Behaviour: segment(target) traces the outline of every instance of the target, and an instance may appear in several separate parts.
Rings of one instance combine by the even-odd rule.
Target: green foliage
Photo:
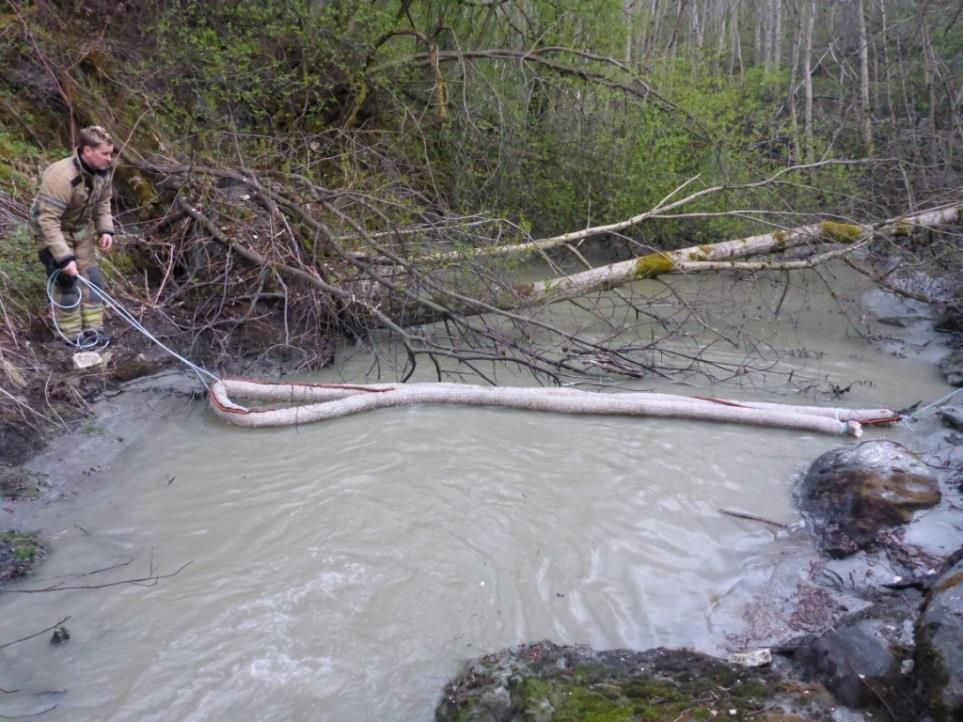
[[[366,3],[325,4],[303,0],[264,2],[243,0],[236,2],[191,3],[185,7],[169,7],[155,22],[152,32],[162,72],[169,80],[165,109],[170,118],[179,120],[201,137],[221,130],[233,130],[256,143],[249,133],[277,133],[293,128],[322,130],[343,112],[344,94],[350,94],[374,36],[387,28],[388,14]]]
[[[14,197],[20,196],[30,184],[30,179],[23,171],[22,160],[36,152],[36,149],[21,140],[11,131],[6,129],[0,120],[0,190],[4,191]]]
[[[668,59],[653,67],[650,83],[657,88],[671,88],[672,107],[652,101],[643,102],[618,91],[596,87],[578,80],[544,76],[536,86],[511,86],[492,69],[475,68],[487,81],[475,83],[470,117],[434,134],[434,171],[451,207],[464,211],[479,207],[497,207],[510,217],[530,219],[538,236],[627,219],[650,209],[685,184],[673,200],[706,187],[755,181],[796,159],[788,131],[772,124],[772,97],[785,77],[763,77],[761,70],[750,70],[740,77],[721,76],[683,59]],[[820,193],[805,187],[785,186],[735,194],[718,193],[686,207],[681,211],[720,212],[739,208],[784,206],[815,207],[825,202],[826,193],[844,190],[853,172],[838,167],[820,175]],[[692,220],[650,221],[632,233],[661,248],[713,241],[745,230],[745,223],[731,218],[700,218]],[[479,96],[478,88],[492,87],[491,95]]]
[[[161,3],[139,17],[136,32],[139,41],[122,64],[111,58],[105,44],[95,44],[77,66],[88,89],[107,87],[129,99],[115,110],[127,126],[150,127],[134,145],[144,150],[143,135],[169,156],[231,163],[234,158],[260,171],[294,173],[323,186],[376,194],[393,217],[353,207],[354,218],[373,231],[417,220],[432,203],[461,214],[494,211],[543,235],[622,220],[647,210],[685,183],[681,196],[708,186],[753,181],[799,158],[782,104],[788,71],[767,76],[748,62],[738,75],[726,73],[709,48],[682,47],[649,57],[634,70],[666,99],[642,98],[577,76],[583,70],[615,82],[634,84],[630,71],[561,48],[620,59],[652,24],[648,9],[637,8],[627,15],[623,0],[542,0],[528,4],[520,15],[499,3],[319,1],[315,0],[216,0],[203,3]],[[747,207],[825,209],[828,195],[852,189],[853,171],[839,168],[821,172],[817,183],[711,196],[685,209],[715,212]],[[745,230],[745,224],[730,218],[648,221],[628,235],[659,249],[711,241]],[[542,49],[548,58],[574,71],[568,74],[518,60],[475,59],[441,64],[449,115],[438,114],[438,75],[423,61],[428,41],[443,51],[488,48]],[[29,183],[6,159],[22,152],[0,124],[0,185],[13,182],[21,194]],[[11,37],[0,43],[28,56],[32,47]],[[958,39],[936,37],[940,52],[948,54]],[[816,142],[835,155],[829,135]],[[825,73],[817,82],[836,83],[836,76]],[[144,115],[142,98],[148,98],[152,112]]]
[[[0,543],[11,550],[14,562],[18,565],[28,565],[33,562],[38,555],[44,550],[37,534],[32,532],[22,532],[11,530],[0,534]]]
[[[30,234],[28,227],[22,223],[9,228],[3,241],[0,245],[0,281],[5,296],[14,300],[19,305],[34,313],[40,311],[46,304],[43,267],[37,257],[37,246]]]
[[[14,467],[0,472],[0,495],[13,500],[24,499],[34,499],[39,497],[44,480],[44,475],[18,467]]]

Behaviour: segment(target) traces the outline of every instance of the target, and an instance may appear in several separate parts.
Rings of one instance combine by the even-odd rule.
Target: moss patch
[[[31,568],[45,553],[45,548],[36,533],[11,530],[0,534],[0,583],[8,579],[26,574]]]
[[[538,722],[614,722],[730,719],[785,720],[831,720],[829,697],[792,692],[795,687],[765,668],[752,670],[732,666],[708,656],[685,650],[612,651],[597,652],[581,647],[562,647],[546,642],[521,646],[474,661],[463,674],[446,687],[443,700],[436,710],[436,721],[467,722],[497,721]]]
[[[836,242],[847,244],[852,243],[860,239],[864,233],[864,229],[860,225],[841,223],[829,221],[820,222],[820,228],[823,238]]]
[[[901,237],[907,237],[911,235],[913,227],[913,225],[903,217],[896,219],[893,232],[894,236]]]
[[[654,278],[660,275],[671,272],[674,268],[674,264],[670,257],[662,253],[652,253],[639,257],[635,262],[635,278],[639,279]]]

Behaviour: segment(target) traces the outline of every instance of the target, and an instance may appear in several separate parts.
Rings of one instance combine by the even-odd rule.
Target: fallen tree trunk
[[[888,409],[843,409],[732,401],[639,392],[611,394],[589,392],[565,388],[489,387],[447,383],[355,385],[275,384],[237,379],[225,379],[214,382],[209,389],[209,404],[216,416],[232,424],[247,427],[287,426],[334,419],[370,410],[416,404],[435,404],[508,407],[517,409],[573,414],[645,416],[726,422],[854,436],[861,436],[861,423],[880,423],[897,420],[898,416]],[[247,408],[232,401],[230,394],[266,401],[283,401],[298,405],[279,408]]]
[[[530,243],[480,248],[462,253],[449,252],[406,259],[379,244],[365,229],[323,200],[320,205],[352,228],[372,253],[347,252],[319,221],[299,204],[277,192],[266,190],[256,179],[237,172],[198,166],[149,166],[170,173],[201,172],[241,182],[294,214],[299,222],[307,224],[342,267],[350,270],[350,279],[320,278],[306,269],[272,262],[252,249],[255,243],[227,236],[210,220],[181,200],[180,208],[200,222],[212,237],[234,249],[257,266],[271,266],[338,298],[387,327],[420,325],[454,317],[467,317],[492,312],[507,312],[561,299],[615,288],[635,281],[669,274],[729,270],[789,270],[810,268],[850,252],[876,237],[909,235],[914,229],[960,223],[963,216],[963,203],[892,219],[876,224],[850,224],[830,220],[764,234],[670,251],[660,251],[557,278],[513,285],[506,284],[467,291],[457,273],[451,277],[433,275],[429,269],[490,256],[540,251],[627,227],[727,187],[706,188],[677,201],[664,200],[654,209],[620,223],[598,226]],[[831,249],[802,258],[788,259],[773,256],[799,246],[824,244]],[[482,276],[470,269],[467,277],[476,280]],[[746,187],[770,183],[777,175]],[[747,261],[760,255],[770,257]]]
[[[800,270],[814,267],[831,259],[849,254],[878,237],[908,236],[917,229],[960,223],[963,216],[963,203],[912,215],[902,216],[876,224],[854,224],[826,221],[749,237],[689,247],[672,251],[660,251],[557,278],[522,284],[470,295],[427,276],[421,278],[423,303],[411,304],[414,299],[411,295],[403,300],[403,310],[393,301],[389,284],[383,282],[378,269],[368,275],[369,282],[358,296],[365,296],[369,305],[381,308],[402,325],[416,325],[438,321],[449,315],[470,316],[492,312],[506,312],[600,291],[610,290],[638,280],[650,279],[665,275],[726,270]],[[827,246],[831,249],[805,258],[781,259],[773,255],[806,245]],[[387,259],[399,264],[394,268],[417,274],[415,266],[384,249],[380,249]],[[748,261],[744,259],[768,255],[768,258]]]
[[[412,308],[409,299],[405,318],[399,320],[404,326],[440,321],[447,313],[468,316],[496,311],[505,312],[619,287],[638,280],[655,278],[663,275],[725,270],[788,270],[812,268],[831,259],[847,254],[874,238],[907,236],[917,229],[960,223],[963,212],[962,203],[943,208],[888,220],[878,224],[849,224],[827,221],[750,237],[688,247],[673,251],[657,252],[558,278],[515,285],[513,293],[505,290],[486,296],[469,297],[437,282],[431,283],[431,307]],[[807,245],[832,244],[837,248],[802,259],[771,259],[748,261],[742,259],[779,253]],[[375,280],[369,287],[368,304],[391,309],[388,290]],[[445,313],[438,314],[438,306],[444,307]]]
[[[772,260],[744,264],[737,259],[779,252],[806,244],[821,243],[841,243],[850,245],[879,236],[908,236],[914,229],[960,223],[963,212],[963,203],[944,208],[892,219],[876,225],[849,224],[827,221],[776,232],[716,243],[689,247],[673,251],[657,252],[563,277],[525,285],[519,288],[529,303],[543,302],[557,295],[576,295],[613,288],[638,280],[652,278],[671,273],[689,273],[723,269],[740,270],[781,270],[787,267],[812,267],[813,262]],[[840,254],[833,252],[824,256],[823,261]]]

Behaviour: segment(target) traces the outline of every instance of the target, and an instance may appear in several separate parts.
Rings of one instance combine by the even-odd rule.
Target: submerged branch
[[[16,640],[0,644],[0,650],[22,642],[35,638],[60,627],[72,618],[68,615],[46,628]]]

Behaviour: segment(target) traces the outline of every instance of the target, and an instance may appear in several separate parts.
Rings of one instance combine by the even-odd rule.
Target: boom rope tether
[[[924,412],[930,409],[941,405],[963,391],[963,385],[948,394],[920,408],[904,417],[906,421],[916,421],[918,416]]]
[[[129,324],[133,328],[174,357],[190,368],[195,374],[202,385],[207,387],[209,383],[219,381],[218,377],[194,363],[170,348],[158,339],[131,314],[122,304],[101,288],[95,285],[78,273],[77,280],[86,287]],[[70,310],[74,308],[73,304],[66,306],[58,303],[53,294],[53,285],[61,271],[57,271],[48,278],[47,292],[51,305],[52,311],[56,308]],[[55,327],[59,335],[69,344],[82,350],[94,349],[97,345],[80,345],[80,341],[83,336],[83,331],[76,341],[72,340],[62,333],[56,321],[56,313],[52,313]],[[100,341],[95,337],[94,342]],[[79,298],[77,304],[81,303]]]

